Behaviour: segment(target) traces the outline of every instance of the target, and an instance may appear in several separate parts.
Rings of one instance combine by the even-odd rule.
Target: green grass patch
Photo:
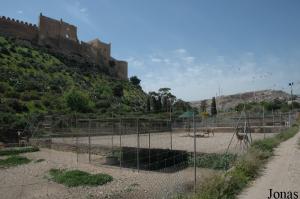
[[[69,187],[82,186],[94,186],[103,185],[113,180],[113,177],[107,174],[102,173],[96,174],[90,174],[86,172],[78,170],[71,170],[69,171],[57,169],[51,169],[49,172],[52,180],[58,183],[63,184]]]
[[[197,193],[193,198],[202,199],[233,199],[247,186],[250,181],[255,179],[259,175],[261,170],[263,166],[273,154],[273,150],[282,142],[294,136],[299,130],[298,124],[300,123],[298,119],[297,123],[290,128],[285,130],[273,137],[260,140],[253,142],[250,148],[247,153],[239,157],[236,161],[234,165],[231,169],[224,173],[218,173],[211,177],[205,180],[200,186]],[[209,163],[203,163],[204,165]],[[300,146],[300,140],[299,143]]]
[[[5,168],[9,167],[16,166],[29,163],[30,162],[32,161],[28,159],[28,158],[20,156],[11,156],[5,159],[1,159],[0,162],[0,168]]]
[[[5,148],[0,150],[0,156],[13,155],[17,155],[22,153],[26,153],[39,151],[39,148],[30,146],[28,147],[15,147]]]
[[[226,170],[230,168],[234,162],[236,160],[237,156],[233,154],[219,154],[213,153],[211,154],[203,154],[197,155],[196,160],[196,165],[197,167],[214,169],[219,170]],[[194,160],[192,156],[189,160],[189,165],[192,166],[193,166],[194,162]]]
[[[285,130],[273,137],[261,140],[254,141],[252,144],[252,148],[255,148],[262,151],[267,152],[273,152],[273,149],[277,147],[280,143],[294,136],[298,131],[299,127],[296,125],[292,127],[286,130]]]

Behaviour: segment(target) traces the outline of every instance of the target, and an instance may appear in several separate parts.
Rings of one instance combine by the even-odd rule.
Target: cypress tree
[[[214,116],[217,114],[216,100],[214,96],[212,99],[211,108],[211,115]]]

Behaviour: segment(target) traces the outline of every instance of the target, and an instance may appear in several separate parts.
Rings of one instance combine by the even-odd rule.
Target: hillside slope
[[[23,128],[26,123],[26,118],[34,114],[67,114],[73,112],[88,114],[92,114],[96,116],[111,116],[112,112],[119,114],[131,112],[143,112],[145,109],[146,98],[147,96],[140,87],[134,85],[128,81],[115,80],[108,77],[99,69],[92,65],[81,63],[77,63],[62,56],[51,55],[44,50],[17,44],[16,40],[0,37],[0,127],[1,135],[9,129]]]
[[[260,90],[262,91],[248,92],[235,94],[231,95],[221,96],[216,98],[218,110],[228,110],[236,107],[238,104],[246,102],[246,103],[257,102],[269,102],[274,100],[277,99],[281,100],[286,101],[290,99],[290,95],[288,93],[278,90]],[[203,101],[204,100],[200,100],[198,101],[194,101],[190,102],[192,107],[200,107],[201,101]],[[211,99],[207,99],[207,105],[211,104]]]

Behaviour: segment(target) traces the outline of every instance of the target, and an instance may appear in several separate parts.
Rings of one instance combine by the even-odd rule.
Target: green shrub
[[[252,147],[262,151],[265,151],[272,152],[274,148],[275,147],[280,143],[277,139],[273,138],[269,138],[262,140],[258,140],[254,142],[253,141]]]
[[[8,104],[9,108],[10,107],[16,111],[17,113],[28,112],[28,107],[26,106],[27,105],[17,99],[10,99],[5,102]]]
[[[0,82],[0,93],[4,93],[11,90],[11,88],[8,83],[4,82]]]
[[[86,185],[87,186],[96,186],[105,184],[113,180],[112,176],[105,174],[101,173],[97,174],[90,174],[86,172],[78,170],[73,170],[69,171],[56,169],[51,169],[49,172],[52,180],[53,180],[58,183],[63,184],[69,187],[80,186]]]
[[[29,147],[15,147],[5,148],[0,150],[0,156],[13,155],[21,154],[22,153],[26,153],[39,151],[39,148],[35,147],[31,147],[31,146]]]
[[[73,89],[72,91],[68,93],[66,97],[66,101],[68,106],[72,111],[83,112],[87,112],[91,111],[92,105],[90,100],[87,94],[84,93],[80,91],[76,91]]]
[[[40,99],[40,95],[35,91],[27,91],[23,93],[22,92],[21,96],[20,96],[23,101],[39,100]]]
[[[20,97],[20,93],[15,91],[10,90],[6,91],[5,96],[5,97],[10,98],[19,98]]]
[[[298,126],[295,126],[284,131],[271,138],[267,138],[263,140],[254,141],[247,153],[243,155],[235,162],[235,166],[226,173],[224,175],[220,174],[206,180],[201,186],[195,197],[199,199],[234,199],[241,190],[246,187],[250,180],[252,180],[259,175],[260,170],[262,166],[268,159],[273,153],[274,148],[278,146],[282,142],[290,138],[295,135],[298,131]],[[299,124],[299,121],[296,123]]]
[[[214,154],[203,154],[197,155],[196,160],[196,166],[198,167],[215,169],[222,170],[226,170],[230,168],[235,160],[237,156],[233,154],[216,154],[212,153]],[[194,164],[194,159],[192,158],[190,159],[189,160],[189,164],[192,165]]]
[[[119,97],[119,98],[123,96],[124,92],[123,94],[123,85],[121,84],[116,84],[113,88],[113,94],[115,97]]]
[[[2,166],[2,168],[15,166],[23,164],[26,164],[32,161],[28,159],[28,158],[20,156],[11,156],[5,159],[1,159],[0,162],[0,169]]]
[[[0,48],[0,53],[6,55],[10,55],[10,50],[7,48],[3,46],[3,47]]]

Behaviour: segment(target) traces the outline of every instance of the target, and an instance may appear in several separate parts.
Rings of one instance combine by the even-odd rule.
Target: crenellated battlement
[[[27,26],[31,28],[36,28],[36,29],[38,28],[36,24],[34,24],[26,22],[16,19],[8,17],[2,16],[0,16],[0,20],[5,21],[7,21],[9,23],[14,23]]]
[[[41,12],[39,19],[39,26],[9,17],[0,16],[0,34],[11,37],[15,37],[15,38],[28,41],[32,44],[48,48],[52,52],[64,54],[71,57],[76,57],[79,59],[83,58],[89,62],[94,64],[103,65],[109,68],[110,74],[114,77],[120,79],[127,79],[127,62],[117,60],[111,57],[111,45],[100,41],[99,39],[95,39],[88,42],[79,42],[77,35],[77,27],[71,24],[64,22],[62,19],[58,20],[43,16]]]

